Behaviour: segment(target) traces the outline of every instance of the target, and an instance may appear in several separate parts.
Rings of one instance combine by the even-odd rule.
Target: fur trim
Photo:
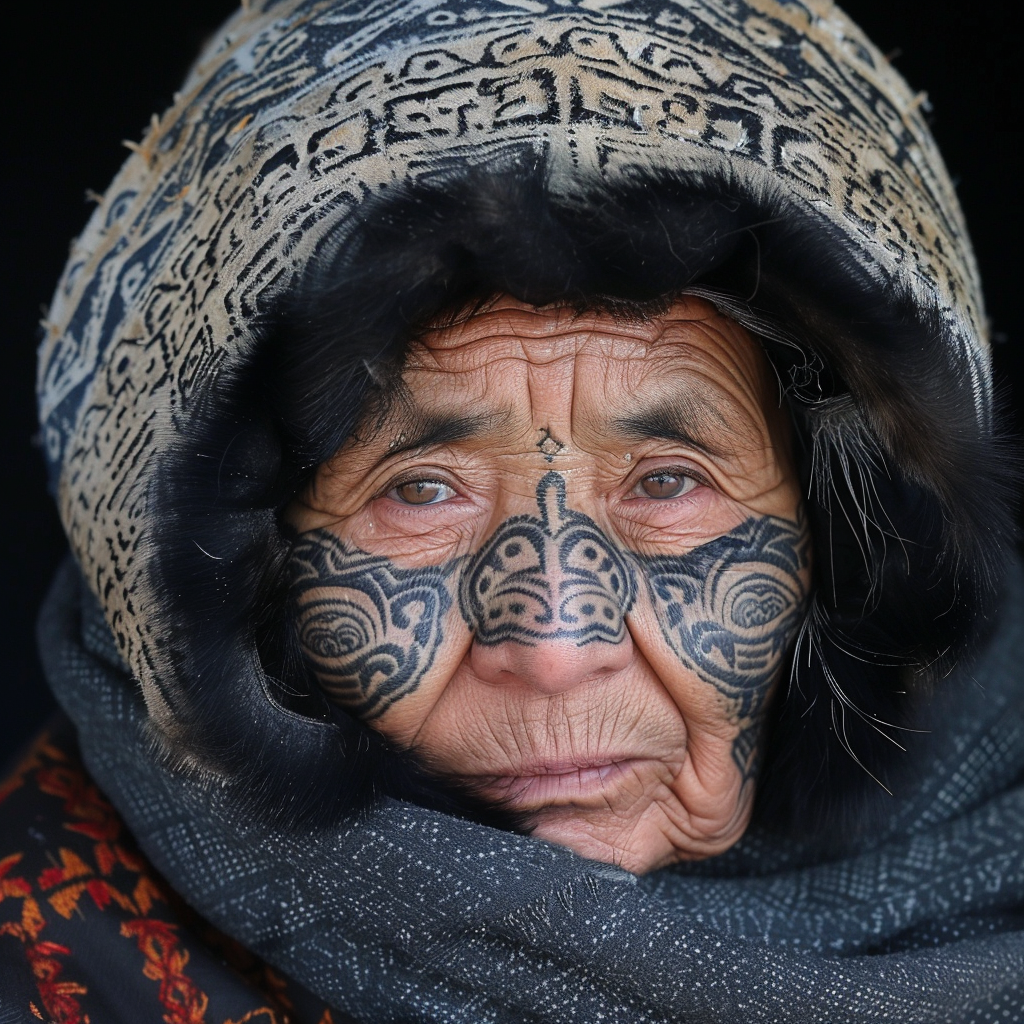
[[[749,195],[735,181],[639,179],[616,189],[602,184],[567,201],[551,193],[545,167],[537,161],[528,170],[471,170],[410,189],[392,189],[363,208],[358,226],[325,244],[301,283],[266,322],[258,357],[239,378],[223,381],[167,469],[155,542],[162,599],[175,615],[180,678],[202,680],[174,712],[176,745],[237,782],[267,812],[326,817],[364,805],[379,792],[464,809],[459,797],[435,786],[364,726],[325,706],[288,643],[279,571],[288,550],[275,515],[315,465],[334,452],[352,429],[377,376],[399,366],[409,334],[449,309],[502,290],[537,306],[555,300],[639,309],[687,289],[706,296],[762,337],[797,426],[816,554],[815,597],[796,650],[790,684],[777,706],[772,744],[760,787],[759,815],[780,827],[863,824],[873,796],[899,784],[902,737],[928,687],[968,652],[991,614],[1011,524],[1006,462],[986,425],[978,424],[963,367],[932,317],[896,288],[883,292],[846,258],[841,242],[781,193]],[[256,645],[268,682],[252,686],[262,669],[247,658]]]
[[[878,776],[889,779],[874,718],[903,724],[922,681],[965,652],[988,615],[1008,530],[1002,457],[993,443],[988,355],[978,278],[952,186],[908,86],[838,9],[761,0],[755,20],[746,5],[707,0],[522,8],[481,0],[461,14],[412,3],[348,5],[317,0],[247,4],[214,38],[165,115],[152,123],[74,247],[53,303],[40,357],[39,390],[44,440],[71,548],[144,695],[155,732],[171,755],[269,812],[297,821],[342,814],[384,790],[438,800],[363,727],[327,710],[297,668],[281,629],[279,568],[287,548],[276,519],[287,494],[344,439],[374,383],[400,364],[404,341],[421,322],[465,300],[503,289],[536,304],[558,299],[641,308],[685,288],[700,289],[764,339],[802,440],[818,559],[817,597],[775,733],[778,750],[761,791],[772,821],[798,821],[839,794],[849,808],[876,784],[843,750],[843,742]]]

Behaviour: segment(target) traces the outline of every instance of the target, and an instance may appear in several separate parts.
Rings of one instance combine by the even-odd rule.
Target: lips
[[[484,798],[497,801],[514,810],[535,810],[556,805],[573,806],[597,805],[606,803],[608,798],[637,767],[644,763],[645,759],[630,757],[616,758],[608,757],[581,763],[551,761],[522,766],[516,774],[492,775],[473,780],[473,788]]]

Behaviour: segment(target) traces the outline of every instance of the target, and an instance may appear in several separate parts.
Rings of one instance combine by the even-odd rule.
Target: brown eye
[[[662,471],[644,477],[638,484],[639,492],[644,496],[656,499],[669,499],[681,496],[695,487],[697,483],[692,477],[673,471]]]
[[[456,495],[453,489],[440,481],[430,480],[416,480],[397,485],[391,490],[388,496],[402,503],[412,505],[425,505],[438,503]]]

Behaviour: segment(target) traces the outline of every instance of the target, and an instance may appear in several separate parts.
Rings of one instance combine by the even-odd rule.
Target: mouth
[[[631,774],[645,761],[639,757],[601,759],[584,763],[552,762],[525,765],[515,774],[480,776],[473,780],[473,788],[482,798],[497,801],[513,810],[528,811],[554,806],[591,806],[605,804],[611,792],[619,787],[626,776]]]

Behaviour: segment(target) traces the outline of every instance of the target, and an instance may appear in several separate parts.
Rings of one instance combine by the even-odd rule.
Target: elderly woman
[[[791,1],[383,3],[268,0],[246,5],[208,46],[174,103],[136,149],[70,256],[41,353],[40,396],[47,458],[75,560],[59,576],[40,626],[47,671],[108,805],[82,773],[67,735],[38,746],[9,786],[5,898],[20,914],[1,926],[13,1019],[226,1021],[987,1021],[1024,1013],[1024,694],[1016,681],[1024,581],[1008,553],[1007,472],[995,441],[987,341],[974,265],[951,187],[906,85],[835,7]]]
[[[431,769],[483,799],[519,813],[534,835],[638,872],[723,851],[737,841],[749,820],[764,713],[803,617],[810,584],[810,544],[786,417],[766,358],[748,334],[705,302],[683,298],[642,322],[558,306],[541,309],[502,297],[448,329],[431,331],[410,346],[396,399],[373,411],[284,514],[300,535],[291,553],[295,618],[301,643],[322,689]]]

